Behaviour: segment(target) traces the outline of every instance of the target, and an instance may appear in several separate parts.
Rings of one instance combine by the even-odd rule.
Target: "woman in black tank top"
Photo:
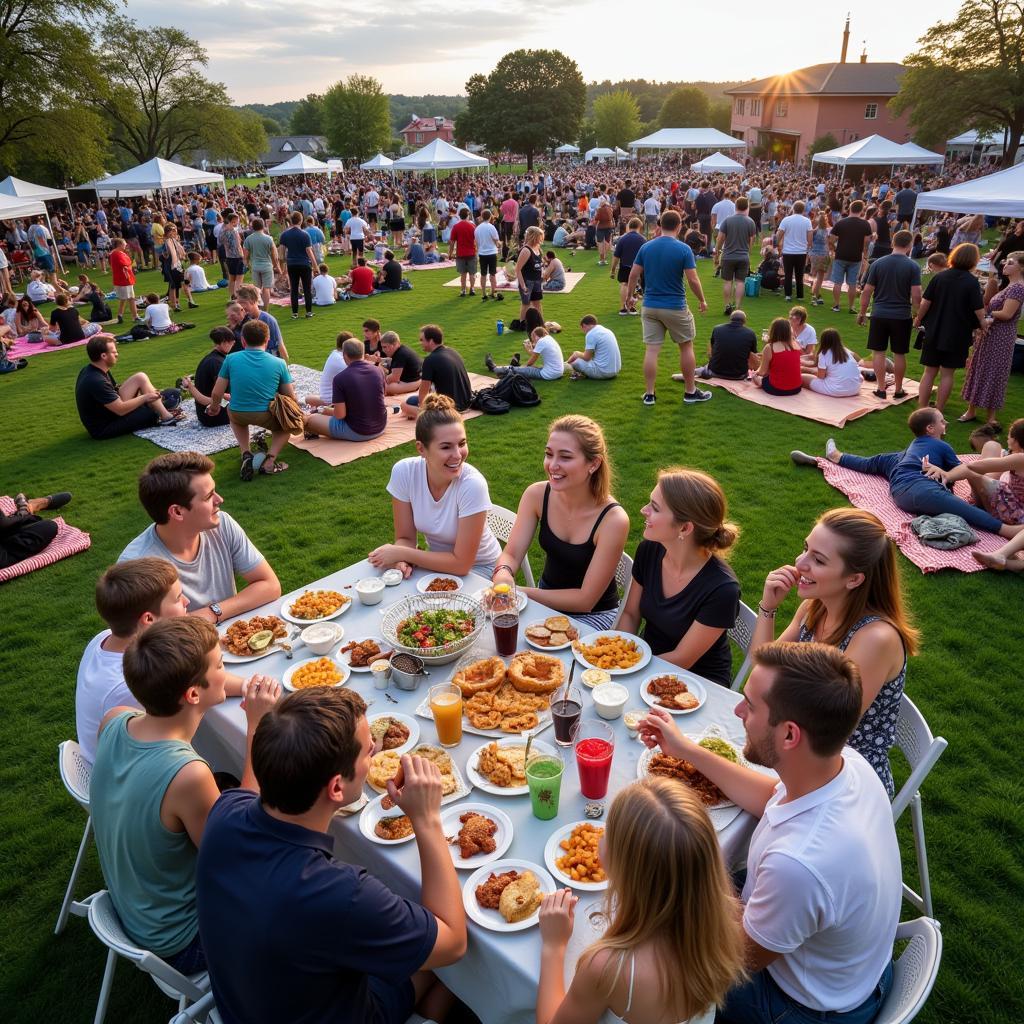
[[[609,495],[610,469],[606,444],[599,425],[585,416],[570,415],[553,422],[544,458],[548,479],[529,486],[520,501],[516,521],[504,551],[495,568],[495,581],[513,577],[527,552],[539,523],[539,543],[546,556],[538,587],[524,589],[527,596],[597,629],[611,628],[617,615],[618,594],[614,576],[628,535],[629,519],[622,507]]]

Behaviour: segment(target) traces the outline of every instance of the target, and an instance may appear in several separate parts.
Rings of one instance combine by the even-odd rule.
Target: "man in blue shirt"
[[[626,224],[627,229],[619,238],[614,248],[610,272],[610,276],[618,281],[620,286],[620,306],[619,315],[636,315],[635,297],[628,287],[630,275],[636,255],[646,240],[640,232],[642,223],[638,217],[631,217]]]
[[[313,251],[310,235],[302,228],[303,216],[301,212],[295,212],[290,215],[290,227],[280,234],[279,244],[284,253],[289,278],[292,319],[298,318],[298,302],[300,285],[303,293],[306,313],[306,318],[312,318],[312,268],[318,262]]]
[[[643,272],[644,288],[642,319],[643,332],[645,392],[642,399],[646,406],[654,406],[658,357],[667,332],[679,348],[680,366],[685,382],[684,402],[690,404],[711,400],[712,392],[696,389],[695,378],[696,363],[693,348],[696,329],[693,313],[687,308],[684,277],[698,298],[701,314],[707,307],[692,250],[677,238],[682,224],[680,213],[669,209],[660,218],[660,236],[644,243],[637,252],[626,285],[627,295],[634,295]]]
[[[292,693],[262,720],[252,742],[252,765],[263,795],[237,790],[223,794],[209,814],[197,863],[196,891],[200,928],[218,1012],[225,1024],[315,1024],[403,1024],[415,1007],[427,1018],[443,1020],[453,998],[430,972],[458,960],[466,950],[466,928],[461,889],[440,823],[441,775],[435,763],[423,758],[403,755],[398,776],[388,783],[388,794],[412,825],[419,854],[422,883],[420,904],[399,896],[361,867],[334,859],[330,825],[336,812],[360,799],[374,746],[361,696],[346,688],[313,688]]]

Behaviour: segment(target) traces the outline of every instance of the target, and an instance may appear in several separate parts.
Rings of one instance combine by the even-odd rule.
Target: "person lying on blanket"
[[[51,519],[44,519],[37,513],[57,510],[70,502],[72,495],[68,492],[60,492],[46,497],[28,499],[22,492],[15,496],[16,511],[9,515],[0,513],[0,568],[4,568],[39,554],[57,537],[58,525]]]
[[[954,494],[942,481],[943,475],[962,465],[953,448],[942,439],[948,424],[942,412],[934,408],[916,409],[908,419],[908,425],[915,438],[904,451],[886,453],[867,458],[840,452],[831,437],[826,443],[826,458],[842,467],[867,474],[885,477],[889,483],[891,497],[897,506],[907,514],[934,516],[945,513],[958,515],[974,528],[997,534],[1008,539],[1024,529],[1024,523],[1005,523],[984,508],[965,501]],[[816,458],[801,451],[793,451],[790,457],[798,464],[817,465]]]

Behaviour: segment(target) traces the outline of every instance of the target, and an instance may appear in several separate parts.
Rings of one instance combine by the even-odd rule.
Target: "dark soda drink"
[[[492,622],[493,631],[497,654],[503,657],[510,657],[516,653],[518,641],[519,615],[514,612],[503,612],[493,617]]]
[[[581,715],[582,705],[576,701],[564,699],[551,703],[551,710],[556,744],[567,746],[571,744],[573,730]]]

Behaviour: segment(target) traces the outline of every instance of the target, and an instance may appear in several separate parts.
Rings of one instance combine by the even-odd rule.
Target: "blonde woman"
[[[692,469],[676,468],[662,471],[647,503],[641,511],[644,521],[643,539],[634,554],[633,581],[618,627],[635,635],[644,621],[642,635],[655,654],[672,663],[728,687],[731,681],[731,654],[726,630],[734,626],[740,607],[740,586],[732,570],[721,556],[735,543],[740,530],[727,520],[726,498],[717,482],[706,474]]]
[[[951,250],[956,248],[960,243],[970,243],[979,246],[984,228],[984,214],[966,215],[957,222],[950,244]]]
[[[629,516],[610,493],[611,469],[606,440],[598,423],[582,415],[567,415],[552,422],[543,460],[547,479],[528,486],[520,501],[513,530],[492,574],[495,582],[512,581],[539,527],[539,543],[546,556],[543,571],[537,588],[522,588],[527,596],[598,629],[609,629],[615,622],[618,602],[615,574],[629,531]]]
[[[521,302],[520,321],[525,320],[527,310],[532,307],[543,315],[542,305],[543,293],[543,277],[544,269],[541,248],[545,232],[539,227],[533,226],[526,229],[524,243],[516,263],[515,271]]]
[[[566,888],[544,897],[540,911],[542,946],[536,1017],[537,1024],[578,1024],[597,1021],[624,1024],[710,1024],[731,987],[744,979],[744,938],[740,908],[725,869],[714,829],[701,802],[689,789],[671,780],[648,776],[622,790],[613,801],[599,852],[610,883],[602,917],[607,924],[604,935],[583,952],[567,992],[564,983],[565,958],[578,899]]]

